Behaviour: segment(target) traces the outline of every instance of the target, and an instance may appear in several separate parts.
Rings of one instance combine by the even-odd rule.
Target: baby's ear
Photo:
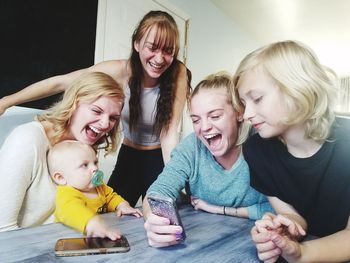
[[[56,184],[61,185],[66,185],[67,183],[67,182],[65,178],[60,172],[56,171],[55,171],[52,176],[53,179]]]

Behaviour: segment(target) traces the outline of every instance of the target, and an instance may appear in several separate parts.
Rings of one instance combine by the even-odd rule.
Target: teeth
[[[92,126],[89,126],[90,129],[94,131],[94,132],[98,134],[102,132],[101,131]]]
[[[218,135],[219,134],[212,134],[208,135],[205,135],[204,138],[207,139],[207,140],[212,138]]]
[[[151,62],[148,63],[153,67],[157,68],[158,69],[162,68],[162,65],[158,65]]]

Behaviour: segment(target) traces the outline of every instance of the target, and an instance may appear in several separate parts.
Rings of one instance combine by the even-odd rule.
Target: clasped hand
[[[270,213],[266,213],[261,220],[257,220],[254,227],[252,228],[251,233],[252,238],[255,243],[257,250],[259,259],[265,263],[272,263],[277,261],[280,256],[284,257],[288,262],[298,262],[302,254],[302,248],[298,240],[299,239],[306,234],[305,230],[296,222],[283,215],[275,215]]]

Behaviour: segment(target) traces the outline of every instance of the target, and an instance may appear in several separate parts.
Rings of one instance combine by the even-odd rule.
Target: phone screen
[[[185,240],[186,236],[184,228],[176,206],[176,203],[172,200],[167,198],[155,196],[148,196],[147,199],[151,209],[152,213],[159,216],[168,218],[170,220],[170,224],[173,225],[177,225],[181,226],[183,230],[181,240]]]
[[[129,244],[125,236],[121,236],[121,238],[116,240],[112,240],[108,238],[90,237],[61,239],[56,242],[55,251],[56,256],[70,256],[83,255],[94,254],[111,253],[126,252],[130,250]]]

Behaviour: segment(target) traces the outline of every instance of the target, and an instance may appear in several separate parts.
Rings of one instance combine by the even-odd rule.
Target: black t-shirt
[[[257,133],[248,139],[243,148],[244,155],[250,167],[251,181],[251,185],[259,191],[269,196],[274,196],[291,205],[304,217],[308,224],[308,231],[310,234],[322,237],[340,231],[346,227],[350,212],[350,119],[344,118],[337,118],[330,137],[322,146],[319,151],[309,158],[297,158],[291,155],[284,144],[276,138],[268,139],[263,139]]]

